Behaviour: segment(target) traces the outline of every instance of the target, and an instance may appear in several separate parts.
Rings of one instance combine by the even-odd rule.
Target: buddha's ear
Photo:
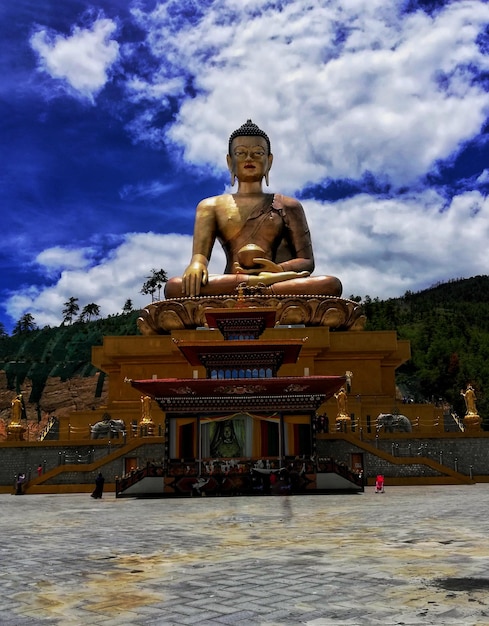
[[[235,182],[236,178],[235,173],[233,170],[233,166],[232,159],[230,155],[227,155],[226,160],[227,158],[227,164],[230,174],[230,182],[232,188],[235,184]]]
[[[269,172],[271,168],[273,161],[273,155],[271,152],[268,157],[268,165],[267,169],[265,173],[265,181],[268,188],[269,185]]]

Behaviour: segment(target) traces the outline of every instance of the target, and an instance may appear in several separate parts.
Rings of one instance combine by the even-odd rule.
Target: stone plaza
[[[106,493],[102,500],[92,500],[88,494],[0,496],[1,516],[0,624],[23,626],[135,625],[256,626],[305,625],[309,626],[432,625],[489,626],[489,483],[466,486],[390,487],[381,495],[368,486],[363,494],[335,495],[158,499],[116,499],[113,493]]]

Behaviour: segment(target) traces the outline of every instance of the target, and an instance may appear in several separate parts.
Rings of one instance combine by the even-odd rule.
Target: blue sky
[[[303,201],[313,237],[317,272],[340,276],[346,295],[393,297],[451,279],[489,273],[489,3],[477,0],[438,1],[404,0],[169,0],[165,2],[138,0],[18,0],[0,5],[1,202],[3,243],[0,253],[0,319],[8,332],[24,313],[31,313],[39,326],[60,324],[64,302],[76,296],[81,306],[95,301],[104,315],[120,312],[128,297],[139,307],[148,301],[138,292],[152,268],[164,268],[169,275],[180,275],[190,259],[194,209],[201,198],[230,190],[225,159],[228,135],[249,117],[269,133],[275,158],[270,175],[270,190],[296,196]],[[223,255],[217,249],[210,270],[218,273],[224,267]]]

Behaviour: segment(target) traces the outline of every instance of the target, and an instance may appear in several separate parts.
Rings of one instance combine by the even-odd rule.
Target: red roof
[[[208,362],[220,362],[227,365],[232,362],[235,367],[239,368],[241,364],[246,366],[251,357],[257,363],[261,358],[263,362],[268,364],[270,360],[274,361],[279,365],[286,363],[296,363],[303,344],[305,340],[298,340],[271,340],[258,342],[254,340],[240,340],[232,341],[224,340],[211,342],[207,341],[175,341],[176,345],[191,365],[202,365],[207,366]]]
[[[135,389],[154,398],[163,410],[177,413],[187,411],[214,412],[233,410],[246,410],[257,409],[271,411],[295,411],[299,409],[314,410],[335,393],[345,382],[345,376],[310,376],[298,377],[211,379],[155,379],[130,381]]]

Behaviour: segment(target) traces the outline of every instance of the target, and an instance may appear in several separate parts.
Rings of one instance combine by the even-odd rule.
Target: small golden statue
[[[141,396],[141,414],[142,418],[140,424],[140,432],[142,437],[149,436],[153,436],[154,434],[155,425],[152,419],[151,414],[151,409],[152,399],[149,395]]]
[[[337,402],[337,415],[336,420],[337,428],[341,431],[346,431],[349,424],[351,424],[351,417],[348,412],[348,403],[347,394],[343,386],[338,393],[334,394],[334,396]]]
[[[11,406],[11,421],[7,428],[7,440],[12,440],[23,441],[26,428],[21,424],[21,420],[23,412],[23,401],[22,394],[18,394],[12,401]]]
[[[466,414],[463,420],[463,422],[467,429],[480,429],[481,423],[481,419],[477,412],[476,403],[476,397],[475,392],[472,386],[468,384],[465,391],[461,390],[461,394],[464,398],[466,407]]]

